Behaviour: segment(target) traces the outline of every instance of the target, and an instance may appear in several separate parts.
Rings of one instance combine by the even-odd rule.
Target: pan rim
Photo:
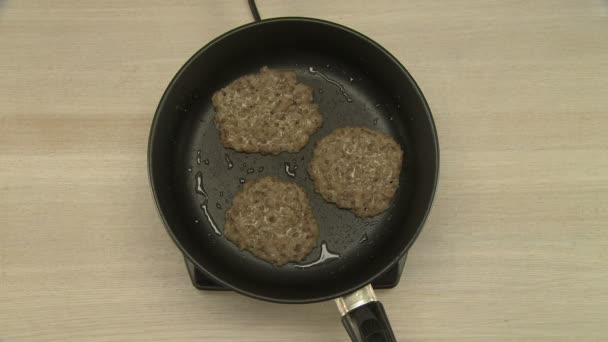
[[[241,25],[218,36],[202,47],[186,61],[172,79],[163,94],[154,114],[148,139],[147,158],[148,178],[157,210],[167,232],[184,257],[194,264],[201,272],[216,282],[246,296],[270,302],[298,304],[321,302],[336,298],[355,291],[365,286],[388,270],[406,254],[418,237],[425,223],[432,208],[437,188],[440,168],[439,143],[435,123],[428,103],[416,81],[407,70],[392,54],[379,44],[370,38],[348,27],[333,22],[320,19],[304,17],[278,17]],[[402,74],[412,86],[420,100],[429,122],[431,134],[431,138],[434,143],[436,169],[433,178],[432,190],[426,209],[416,230],[408,243],[403,245],[399,254],[383,267],[374,272],[362,282],[331,294],[304,298],[286,298],[274,297],[252,292],[247,289],[228,283],[214,275],[192,257],[177,239],[170,226],[160,205],[156,187],[154,183],[153,156],[153,144],[160,113],[177,82],[188,68],[193,61],[227,37],[252,28],[281,22],[296,22],[318,24],[343,31],[367,42],[374,46],[378,51],[388,57],[390,61],[398,67]]]

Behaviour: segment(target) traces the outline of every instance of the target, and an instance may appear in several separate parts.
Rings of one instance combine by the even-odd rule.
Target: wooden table
[[[440,185],[432,214],[411,253],[399,288],[379,292],[399,338],[411,341],[607,341],[608,335],[608,2],[604,0],[470,1],[302,1],[258,0],[262,17],[309,16],[340,22],[370,36],[396,55],[413,74],[427,96],[438,126],[442,158]],[[245,1],[21,1],[0,1],[0,341],[346,341],[334,303],[292,306],[260,302],[229,292],[198,292],[190,285],[180,254],[161,226],[149,189],[146,166],[147,139],[152,116],[163,90],[183,62],[210,39],[252,19]]]

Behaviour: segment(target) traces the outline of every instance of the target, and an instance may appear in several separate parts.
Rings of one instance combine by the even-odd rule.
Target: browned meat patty
[[[214,93],[212,102],[216,112],[215,121],[216,126],[220,132],[221,141],[225,147],[243,152],[271,154],[275,155],[284,152],[297,152],[305,146],[309,138],[322,124],[322,116],[318,109],[318,105],[313,102],[313,89],[306,85],[298,82],[294,72],[288,71],[273,70],[263,67],[259,73],[244,76],[234,81],[227,86]]]
[[[319,234],[318,227],[306,194],[302,188],[294,183],[281,180],[275,177],[265,177],[246,183],[241,191],[234,196],[232,207],[226,211],[225,218],[224,235],[241,249],[245,249],[259,258],[279,266],[291,262],[301,261],[310,253],[316,244]]]
[[[365,128],[347,127],[337,129],[317,142],[313,152],[313,157],[308,167],[308,171],[314,182],[315,191],[321,195],[328,202],[335,203],[338,207],[352,210],[358,217],[370,217],[380,214],[388,208],[398,187],[403,156],[403,152],[399,144],[392,138],[385,134]]]

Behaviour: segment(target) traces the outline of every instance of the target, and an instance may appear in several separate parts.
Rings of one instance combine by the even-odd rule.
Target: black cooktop
[[[372,286],[376,289],[381,289],[392,288],[398,285],[403,271],[407,255],[405,255],[401,260],[386,272],[372,282]],[[220,284],[216,283],[205,275],[192,263],[187,259],[185,259],[186,264],[193,286],[200,290],[230,290],[230,289]]]

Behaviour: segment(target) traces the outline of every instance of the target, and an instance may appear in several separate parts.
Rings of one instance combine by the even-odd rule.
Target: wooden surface
[[[608,2],[604,0],[470,1],[302,1],[258,0],[262,17],[297,15],[327,19],[353,27],[381,43],[404,63],[420,84],[435,115],[441,143],[441,178],[434,208],[422,234],[412,250],[399,288],[379,292],[399,338],[411,341],[608,341]],[[0,0],[0,341],[346,341],[334,303],[293,306],[264,303],[231,293],[199,292],[190,286],[180,254],[163,229],[152,200],[146,172],[146,146],[151,119],[162,92],[181,64],[206,42],[225,31],[252,20],[245,1],[60,1]]]

